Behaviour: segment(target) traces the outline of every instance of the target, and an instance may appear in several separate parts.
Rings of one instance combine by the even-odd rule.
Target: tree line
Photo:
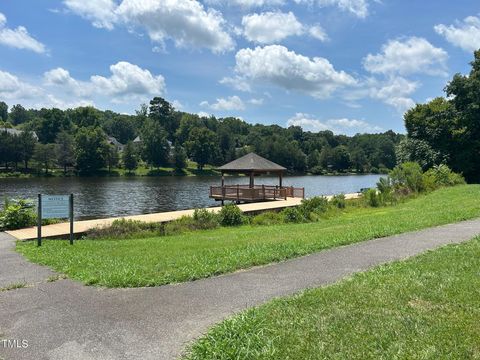
[[[358,134],[354,136],[336,135],[330,131],[313,132],[303,131],[301,127],[293,126],[286,128],[276,125],[251,124],[234,117],[221,118],[201,116],[176,110],[168,101],[160,97],[154,97],[148,106],[143,104],[135,115],[118,114],[112,111],[102,111],[92,107],[79,107],[74,109],[62,110],[56,108],[26,109],[21,105],[16,105],[9,109],[5,102],[0,102],[0,128],[15,128],[17,132],[0,131],[0,165],[5,170],[29,171],[30,162],[46,173],[56,166],[66,171],[73,170],[79,173],[91,174],[121,166],[128,171],[133,171],[141,164],[153,168],[172,167],[179,171],[187,167],[188,160],[195,162],[200,170],[206,165],[218,166],[252,151],[285,167],[292,173],[309,173],[320,174],[339,172],[351,172],[360,173],[383,172],[393,168],[397,162],[395,149],[404,136],[390,131],[380,134]]]
[[[446,85],[445,90],[447,97],[439,97],[425,104],[418,104],[404,115],[407,137],[400,142],[396,153],[400,162],[411,161],[418,162],[425,170],[437,165],[443,164],[447,165],[456,172],[462,173],[468,182],[480,182],[480,51],[474,52],[474,59],[471,63],[471,70],[468,75],[456,74],[450,82]]]

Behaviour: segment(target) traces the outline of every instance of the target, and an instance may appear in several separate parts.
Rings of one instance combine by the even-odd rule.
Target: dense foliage
[[[4,120],[0,120],[0,129],[4,127],[22,131],[13,132],[0,131],[0,167],[5,170],[28,171],[30,162],[34,160],[35,169],[46,174],[54,168],[61,168],[65,174],[69,169],[81,173],[91,174],[120,166],[130,173],[141,166],[156,168],[170,167],[178,171],[187,167],[188,159],[195,162],[200,170],[206,165],[218,166],[252,151],[286,167],[291,172],[319,174],[337,172],[385,172],[396,165],[395,147],[403,137],[391,131],[381,134],[358,134],[354,136],[334,135],[331,131],[307,132],[296,126],[285,128],[275,125],[250,124],[240,119],[231,117],[218,119],[213,116],[208,117],[177,111],[164,99],[155,96],[148,107],[144,104],[135,115],[118,114],[111,111],[101,111],[92,107],[81,107],[63,111],[59,109],[27,109],[15,104],[8,113],[8,106],[0,101],[6,113]]]
[[[426,104],[419,104],[405,114],[405,125],[409,136],[401,141],[397,151],[397,155],[400,161],[417,161],[425,170],[435,165],[446,164],[456,172],[463,173],[468,182],[480,182],[480,121],[480,50],[474,53],[474,60],[471,64],[472,68],[469,75],[456,74],[448,84],[445,89],[448,98],[437,98]]]

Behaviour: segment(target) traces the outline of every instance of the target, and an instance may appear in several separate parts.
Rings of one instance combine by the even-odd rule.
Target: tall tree
[[[167,140],[167,133],[159,123],[150,119],[147,119],[141,133],[142,147],[142,151],[145,161],[150,165],[157,168],[163,166],[168,166],[170,151],[170,146]]]
[[[169,102],[164,99],[160,97],[154,97],[150,102],[149,113],[149,117],[154,120],[158,122],[166,131],[168,135],[168,139],[173,142],[175,133],[179,125],[180,120],[174,113],[174,108]]]
[[[105,155],[105,160],[108,171],[110,173],[112,168],[117,167],[119,163],[120,158],[119,156],[119,152],[116,146],[108,144]]]
[[[0,102],[0,120],[5,121],[3,122],[7,121],[8,117],[8,106],[5,102],[1,101]]]
[[[0,163],[8,170],[9,166],[9,162],[13,161],[12,160],[14,147],[13,146],[14,141],[14,137],[6,131],[1,130],[0,128]]]
[[[126,170],[130,173],[136,169],[137,169],[138,165],[138,161],[136,151],[134,146],[132,142],[130,140],[126,145],[124,149],[122,154],[122,158],[123,164]]]
[[[19,145],[21,162],[23,160],[25,170],[28,170],[28,164],[30,160],[33,156],[35,148],[37,141],[32,132],[28,131],[23,131],[18,137],[18,141]]]
[[[103,131],[99,128],[90,128],[80,128],[75,137],[75,153],[76,165],[79,171],[83,173],[92,173],[105,167],[109,146],[106,140],[106,137]]]
[[[72,122],[79,127],[95,127],[100,125],[102,115],[99,110],[91,106],[84,107],[79,107],[73,110],[69,111],[69,117]]]
[[[50,169],[54,166],[55,162],[56,155],[55,148],[55,144],[48,144],[36,143],[33,158],[36,163],[40,172],[43,168],[45,175],[48,175]]]
[[[187,165],[187,156],[186,152],[184,148],[178,144],[174,147],[173,154],[173,162],[174,168],[178,171],[184,169]]]
[[[67,172],[67,168],[75,165],[74,139],[72,135],[65,131],[61,131],[57,136],[56,141],[57,146],[56,149],[56,153],[58,165],[62,167],[65,175]]]
[[[18,104],[12,107],[10,111],[9,118],[13,125],[17,125],[22,124],[28,121],[29,119],[28,112],[22,105]]]
[[[219,149],[217,142],[217,139],[214,132],[206,128],[194,128],[190,133],[189,138],[186,144],[189,153],[192,159],[197,162],[198,169],[203,169],[204,165],[209,163],[212,159],[212,155],[216,153]]]
[[[56,138],[57,134],[62,131],[67,131],[71,129],[71,123],[62,110],[55,108],[50,109],[41,109],[39,113],[38,112],[38,117],[34,120],[35,124],[35,130],[39,138],[40,142],[45,143],[54,143]]]

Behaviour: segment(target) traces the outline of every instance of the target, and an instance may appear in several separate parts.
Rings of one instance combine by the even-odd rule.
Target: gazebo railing
[[[253,187],[249,187],[248,185],[227,185],[223,186],[210,186],[210,197],[215,199],[222,200],[247,201],[255,201],[268,200],[285,199],[288,197],[304,197],[304,188],[284,187],[265,185],[257,185]]]

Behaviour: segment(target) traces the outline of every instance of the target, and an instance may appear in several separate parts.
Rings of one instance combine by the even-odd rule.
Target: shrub
[[[322,196],[314,197],[310,199],[304,199],[298,209],[303,215],[304,219],[312,219],[312,214],[320,215],[326,212],[329,208],[329,203],[327,198]]]
[[[303,213],[303,212],[300,211],[299,207],[290,207],[286,208],[281,211],[281,215],[283,216],[285,222],[290,223],[301,223],[306,221],[306,219]]]
[[[251,221],[252,225],[272,225],[281,224],[285,222],[284,216],[280,213],[272,211],[267,211],[253,217]]]
[[[417,193],[425,190],[423,179],[423,173],[421,168],[419,164],[414,162],[407,162],[397,166],[390,172],[390,176],[391,182],[395,189],[405,188],[413,192]]]
[[[365,202],[368,206],[375,207],[379,207],[381,204],[381,199],[379,194],[376,189],[369,189],[364,192],[363,193],[363,198]]]
[[[24,199],[5,201],[5,206],[4,210],[0,212],[0,230],[11,230],[34,226],[37,221],[37,217],[34,205],[32,201]]]
[[[378,193],[381,204],[386,204],[386,203],[394,201],[395,199],[393,195],[393,188],[391,180],[389,177],[381,177],[377,183],[377,185]]]
[[[226,205],[222,207],[219,213],[220,224],[223,226],[236,226],[240,225],[244,223],[244,219],[243,214],[239,207],[235,204],[231,203]]]
[[[219,226],[219,216],[213,212],[206,209],[195,209],[193,216],[193,219],[196,223],[196,228],[199,229],[211,229],[215,228]]]
[[[105,238],[116,239],[141,238],[157,236],[161,236],[165,234],[165,226],[161,223],[149,223],[136,220],[118,219],[119,220],[114,220],[110,226],[94,228],[88,231],[85,238],[92,239],[98,239]]]
[[[454,172],[446,165],[442,164],[443,165],[435,166],[430,169],[424,174],[424,178],[425,182],[427,182],[429,186],[435,188],[443,186],[453,186],[463,184],[465,184],[465,181],[462,175],[458,174]]]
[[[193,231],[198,229],[198,222],[194,220],[192,216],[182,216],[180,218],[165,224],[165,235],[170,235],[181,234],[187,232]]]
[[[346,206],[346,202],[345,195],[343,194],[339,194],[334,196],[333,197],[331,200],[331,204],[336,207],[340,209],[344,209]]]

